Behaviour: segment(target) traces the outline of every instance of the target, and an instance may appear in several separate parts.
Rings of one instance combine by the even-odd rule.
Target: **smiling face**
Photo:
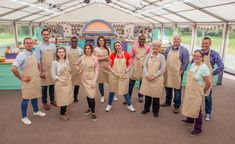
[[[196,51],[195,51],[193,55],[193,59],[195,63],[199,63],[203,62],[203,56],[200,52]]]
[[[43,39],[45,42],[49,42],[50,36],[50,35],[49,31],[43,31],[42,34]]]
[[[66,55],[65,49],[61,48],[60,47],[57,51],[57,56],[60,60],[65,59],[65,55]]]
[[[101,47],[103,47],[105,45],[105,41],[104,38],[99,38],[98,42]]]
[[[87,45],[84,47],[84,51],[85,55],[89,56],[92,55],[93,49],[91,45]]]
[[[78,40],[74,38],[72,38],[71,41],[71,48],[77,48],[77,44]]]
[[[209,39],[203,39],[201,43],[201,46],[204,52],[207,52],[210,48],[211,44],[211,40]]]
[[[116,44],[115,42],[114,48],[116,52],[122,52],[123,48],[121,44],[118,42]]]
[[[157,43],[153,43],[153,49],[152,47],[153,53],[159,53],[159,52],[161,48],[161,43],[159,42],[155,42]]]
[[[173,41],[174,48],[175,47],[179,47],[181,43],[181,40],[180,36],[174,36]]]
[[[24,41],[24,46],[26,50],[31,51],[32,51],[32,49],[34,46],[34,41],[30,38],[26,38]]]
[[[141,35],[140,37],[139,35],[138,42],[140,46],[144,46],[146,39],[144,35]]]

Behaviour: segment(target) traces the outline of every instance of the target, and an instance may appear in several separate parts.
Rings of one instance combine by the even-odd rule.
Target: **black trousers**
[[[89,109],[91,109],[91,112],[94,113],[95,113],[95,100],[96,99],[87,97],[87,100]]]
[[[74,88],[74,99],[77,99],[78,97],[79,89],[79,85],[75,85]]]
[[[67,107],[68,106],[61,106],[60,110],[60,114],[63,115],[65,115]]]
[[[50,101],[54,101],[54,85],[51,85],[47,86],[42,86],[42,103],[45,104],[47,103],[47,92],[49,86],[49,93]]]
[[[152,103],[152,111],[155,113],[159,113],[160,107],[160,99],[158,98],[154,98],[149,96],[145,96],[145,100],[144,109],[146,111],[150,111],[150,107]]]

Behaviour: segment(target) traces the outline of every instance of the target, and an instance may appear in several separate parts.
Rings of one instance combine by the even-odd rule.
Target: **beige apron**
[[[23,70],[23,74],[24,76],[28,76],[32,79],[28,82],[22,82],[22,86],[21,84],[22,90],[22,95],[24,99],[32,99],[41,97],[41,84],[40,73],[38,69],[36,57],[35,56],[31,56],[26,58],[26,66]]]
[[[166,65],[165,78],[165,87],[173,88],[178,89],[180,89],[181,85],[181,74],[180,76],[181,63],[179,54],[180,52],[180,47],[178,51],[176,51],[170,50],[167,56]]]
[[[96,92],[96,88],[92,89],[91,87],[95,74],[95,64],[93,58],[94,57],[85,57],[82,61],[80,65],[81,70],[82,68],[81,78],[81,82],[82,86],[84,89],[84,95],[90,98],[95,98]]]
[[[161,98],[163,94],[163,92],[164,86],[163,88],[164,80],[163,75],[159,77],[154,79],[155,80],[149,81],[145,76],[142,80],[142,84],[140,89],[140,93],[146,96],[156,97],[157,98]],[[148,61],[148,74],[152,76],[160,69],[160,62],[158,58],[154,57],[150,57]]]
[[[42,80],[42,86],[54,85],[55,81],[52,77],[51,72],[51,68],[54,55],[53,57],[53,51],[49,49],[44,49],[42,52],[42,69],[44,73],[45,71],[45,78],[40,80]]]
[[[70,75],[70,70],[69,65],[64,65],[60,64],[60,69],[58,77],[63,80],[65,80],[65,82],[62,82],[58,80],[56,80],[55,85],[55,99],[58,106],[66,106],[72,103],[73,102],[72,85],[71,79],[69,79]]]
[[[210,56],[211,50],[209,50],[209,54],[208,55],[204,55],[204,62],[208,67],[210,71],[210,75],[211,81],[213,84],[213,77],[212,73],[213,69],[210,62]],[[209,96],[210,92],[212,88],[212,85],[211,86],[207,91],[205,94],[205,96]]]
[[[194,118],[198,118],[198,115],[202,104],[202,100],[204,92],[204,86],[199,84],[198,83],[195,79],[195,76],[197,71],[199,68],[199,66],[195,73],[190,70],[188,71],[186,81],[187,81],[185,91],[182,108],[182,114],[188,117]]]
[[[133,65],[131,71],[131,75],[130,79],[135,80],[142,80],[143,74],[143,63],[144,59],[146,56],[146,49],[144,48],[137,48],[135,57],[134,58]]]
[[[126,73],[124,77],[119,77],[115,76],[110,70],[109,75],[109,86],[110,92],[113,92],[117,94],[118,95],[123,95],[128,93],[129,83],[129,72]],[[117,58],[117,55],[114,61],[114,63],[112,69],[119,74],[120,74],[125,70],[127,69],[126,62],[126,60],[124,56],[124,52],[123,54],[123,58]]]
[[[110,65],[109,60],[105,61],[99,61],[99,72],[97,80],[97,83],[108,83],[108,76],[109,70],[108,66]],[[107,50],[97,47],[102,50],[98,51],[97,55],[95,55],[99,57],[103,57],[108,56],[108,54]]]
[[[81,78],[79,72],[76,70],[75,65],[76,61],[80,58],[81,54],[79,50],[77,48],[77,51],[68,51],[67,54],[71,70],[72,82],[73,85],[80,85],[81,83]]]

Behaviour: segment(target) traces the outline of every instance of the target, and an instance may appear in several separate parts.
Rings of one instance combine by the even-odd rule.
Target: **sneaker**
[[[91,113],[91,109],[89,109],[83,114],[88,115]]]
[[[51,100],[51,105],[55,106],[56,108],[57,106],[56,101],[54,99],[52,102]]]
[[[177,114],[180,112],[179,108],[174,108],[173,111],[176,115]]]
[[[153,114],[156,119],[159,115],[157,112],[154,112]]]
[[[201,130],[195,130],[191,132],[190,136],[198,136],[201,132]]]
[[[139,103],[142,103],[143,101],[143,97],[139,97],[138,99]]]
[[[187,120],[181,120],[182,125],[183,124],[190,125],[194,124],[194,122],[191,122],[186,119]]]
[[[111,105],[107,105],[107,107],[105,109],[106,112],[109,112],[111,110],[112,106]]]
[[[97,119],[96,114],[92,113],[94,114],[91,114],[91,117],[92,121],[96,121]]]
[[[134,105],[131,105],[129,106],[126,107],[132,112],[135,112],[135,110],[133,106]]]
[[[161,104],[160,106],[164,107],[171,106],[171,104],[165,103]]]
[[[65,115],[60,115],[60,119],[65,121],[69,120],[67,116]]]
[[[204,118],[206,121],[210,121],[211,119],[211,115],[209,114],[205,114]]]
[[[104,103],[105,99],[103,95],[100,100],[101,103]]]
[[[21,120],[24,124],[28,125],[32,123],[27,117],[22,118]]]
[[[43,103],[43,109],[45,110],[49,110],[50,109],[49,105],[45,103],[44,105]]]
[[[43,111],[39,111],[37,112],[33,112],[33,115],[42,117],[46,116],[46,113],[42,112]]]
[[[150,111],[144,110],[140,113],[143,114],[145,114],[149,112]]]
[[[78,101],[78,99],[76,98],[74,98],[74,103],[77,103]]]
[[[114,101],[117,101],[118,100],[116,94],[114,97]]]

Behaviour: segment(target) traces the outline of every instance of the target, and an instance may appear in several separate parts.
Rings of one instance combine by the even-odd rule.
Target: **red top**
[[[123,56],[117,56],[119,55],[115,56],[115,55],[113,52],[110,56],[111,62],[111,68],[113,66],[115,58],[121,59],[122,57],[123,59]],[[129,64],[129,59],[131,58],[129,53],[128,53],[124,51],[124,58],[126,59],[126,64],[127,68]]]

